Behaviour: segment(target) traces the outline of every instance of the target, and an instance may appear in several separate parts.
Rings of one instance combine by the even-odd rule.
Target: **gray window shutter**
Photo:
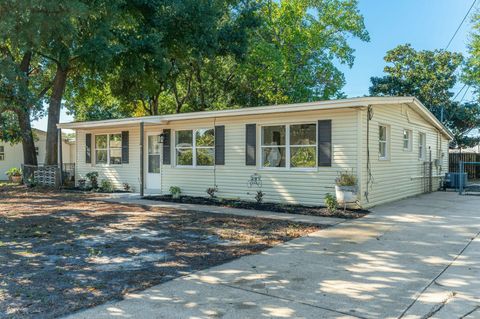
[[[225,126],[221,125],[223,126],[215,126],[215,165],[224,165],[225,163]]]
[[[332,164],[332,145],[331,141],[332,135],[331,130],[331,120],[318,120],[318,134],[317,138],[318,142],[318,166],[323,167],[330,167]]]
[[[91,155],[92,138],[92,134],[88,133],[85,136],[85,163],[89,163],[93,162],[91,160],[92,153]]]
[[[163,154],[163,164],[170,165],[171,163],[171,129],[164,129],[163,132],[164,136],[163,149],[162,156]]]
[[[246,137],[245,164],[249,166],[255,166],[256,164],[256,124],[246,124]]]
[[[121,132],[122,138],[122,164],[128,164],[129,162],[129,131],[123,131]]]

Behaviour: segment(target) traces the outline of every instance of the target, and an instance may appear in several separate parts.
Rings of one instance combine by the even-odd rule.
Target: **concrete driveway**
[[[266,251],[259,255],[248,256],[223,265],[180,278],[135,294],[128,295],[125,300],[107,304],[72,315],[73,318],[240,318],[480,318],[480,197],[458,195],[454,193],[438,192],[396,202],[373,209],[373,213],[362,219],[342,223]]]

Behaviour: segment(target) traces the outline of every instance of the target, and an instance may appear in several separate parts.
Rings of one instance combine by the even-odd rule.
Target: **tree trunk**
[[[24,165],[38,165],[33,134],[31,126],[30,117],[30,108],[24,105],[24,106],[19,107],[15,110],[15,114],[17,115],[19,127],[21,131]],[[32,56],[33,55],[31,51],[27,51],[23,56],[19,66],[21,71],[25,74],[26,81],[25,85],[28,87],[29,82],[28,77],[28,73],[30,68],[30,64]]]
[[[23,152],[23,161],[25,165],[38,165],[33,135],[30,120],[30,116],[29,111],[19,111],[21,110],[15,112],[17,116],[20,129],[21,129]]]
[[[67,68],[63,68],[61,65],[57,65],[57,68],[52,89],[52,94],[50,100],[48,111],[48,120],[47,133],[46,148],[45,165],[57,165],[58,161],[58,134],[57,125],[60,119],[61,102],[64,92],[66,85],[68,70]]]

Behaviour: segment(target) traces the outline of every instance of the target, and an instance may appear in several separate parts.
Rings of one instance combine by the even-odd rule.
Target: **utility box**
[[[450,172],[445,174],[445,183],[447,188],[453,188],[458,189],[460,186],[460,178],[462,181],[463,187],[466,187],[467,183],[467,179],[468,177],[467,173],[460,173]],[[462,175],[464,176],[461,178],[461,174]]]

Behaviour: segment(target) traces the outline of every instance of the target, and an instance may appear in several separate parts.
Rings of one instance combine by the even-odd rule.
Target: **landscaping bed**
[[[183,195],[178,198],[174,198],[170,195],[161,195],[157,196],[145,196],[144,199],[169,202],[191,204],[210,205],[233,208],[249,209],[256,210],[270,211],[282,213],[297,214],[327,217],[334,217],[350,219],[359,218],[364,216],[370,212],[366,210],[356,209],[351,209],[347,208],[345,211],[340,208],[331,212],[326,207],[318,206],[314,207],[310,206],[263,202],[260,203],[256,202],[231,199],[213,198],[203,197],[185,196]]]
[[[198,270],[221,264],[239,257],[256,253],[297,237],[319,230],[322,226],[259,218],[234,216],[119,204],[102,201],[102,195],[89,195],[78,193],[65,193],[5,184],[0,186],[0,318],[54,318],[115,299],[119,299],[126,293],[146,288]]]

